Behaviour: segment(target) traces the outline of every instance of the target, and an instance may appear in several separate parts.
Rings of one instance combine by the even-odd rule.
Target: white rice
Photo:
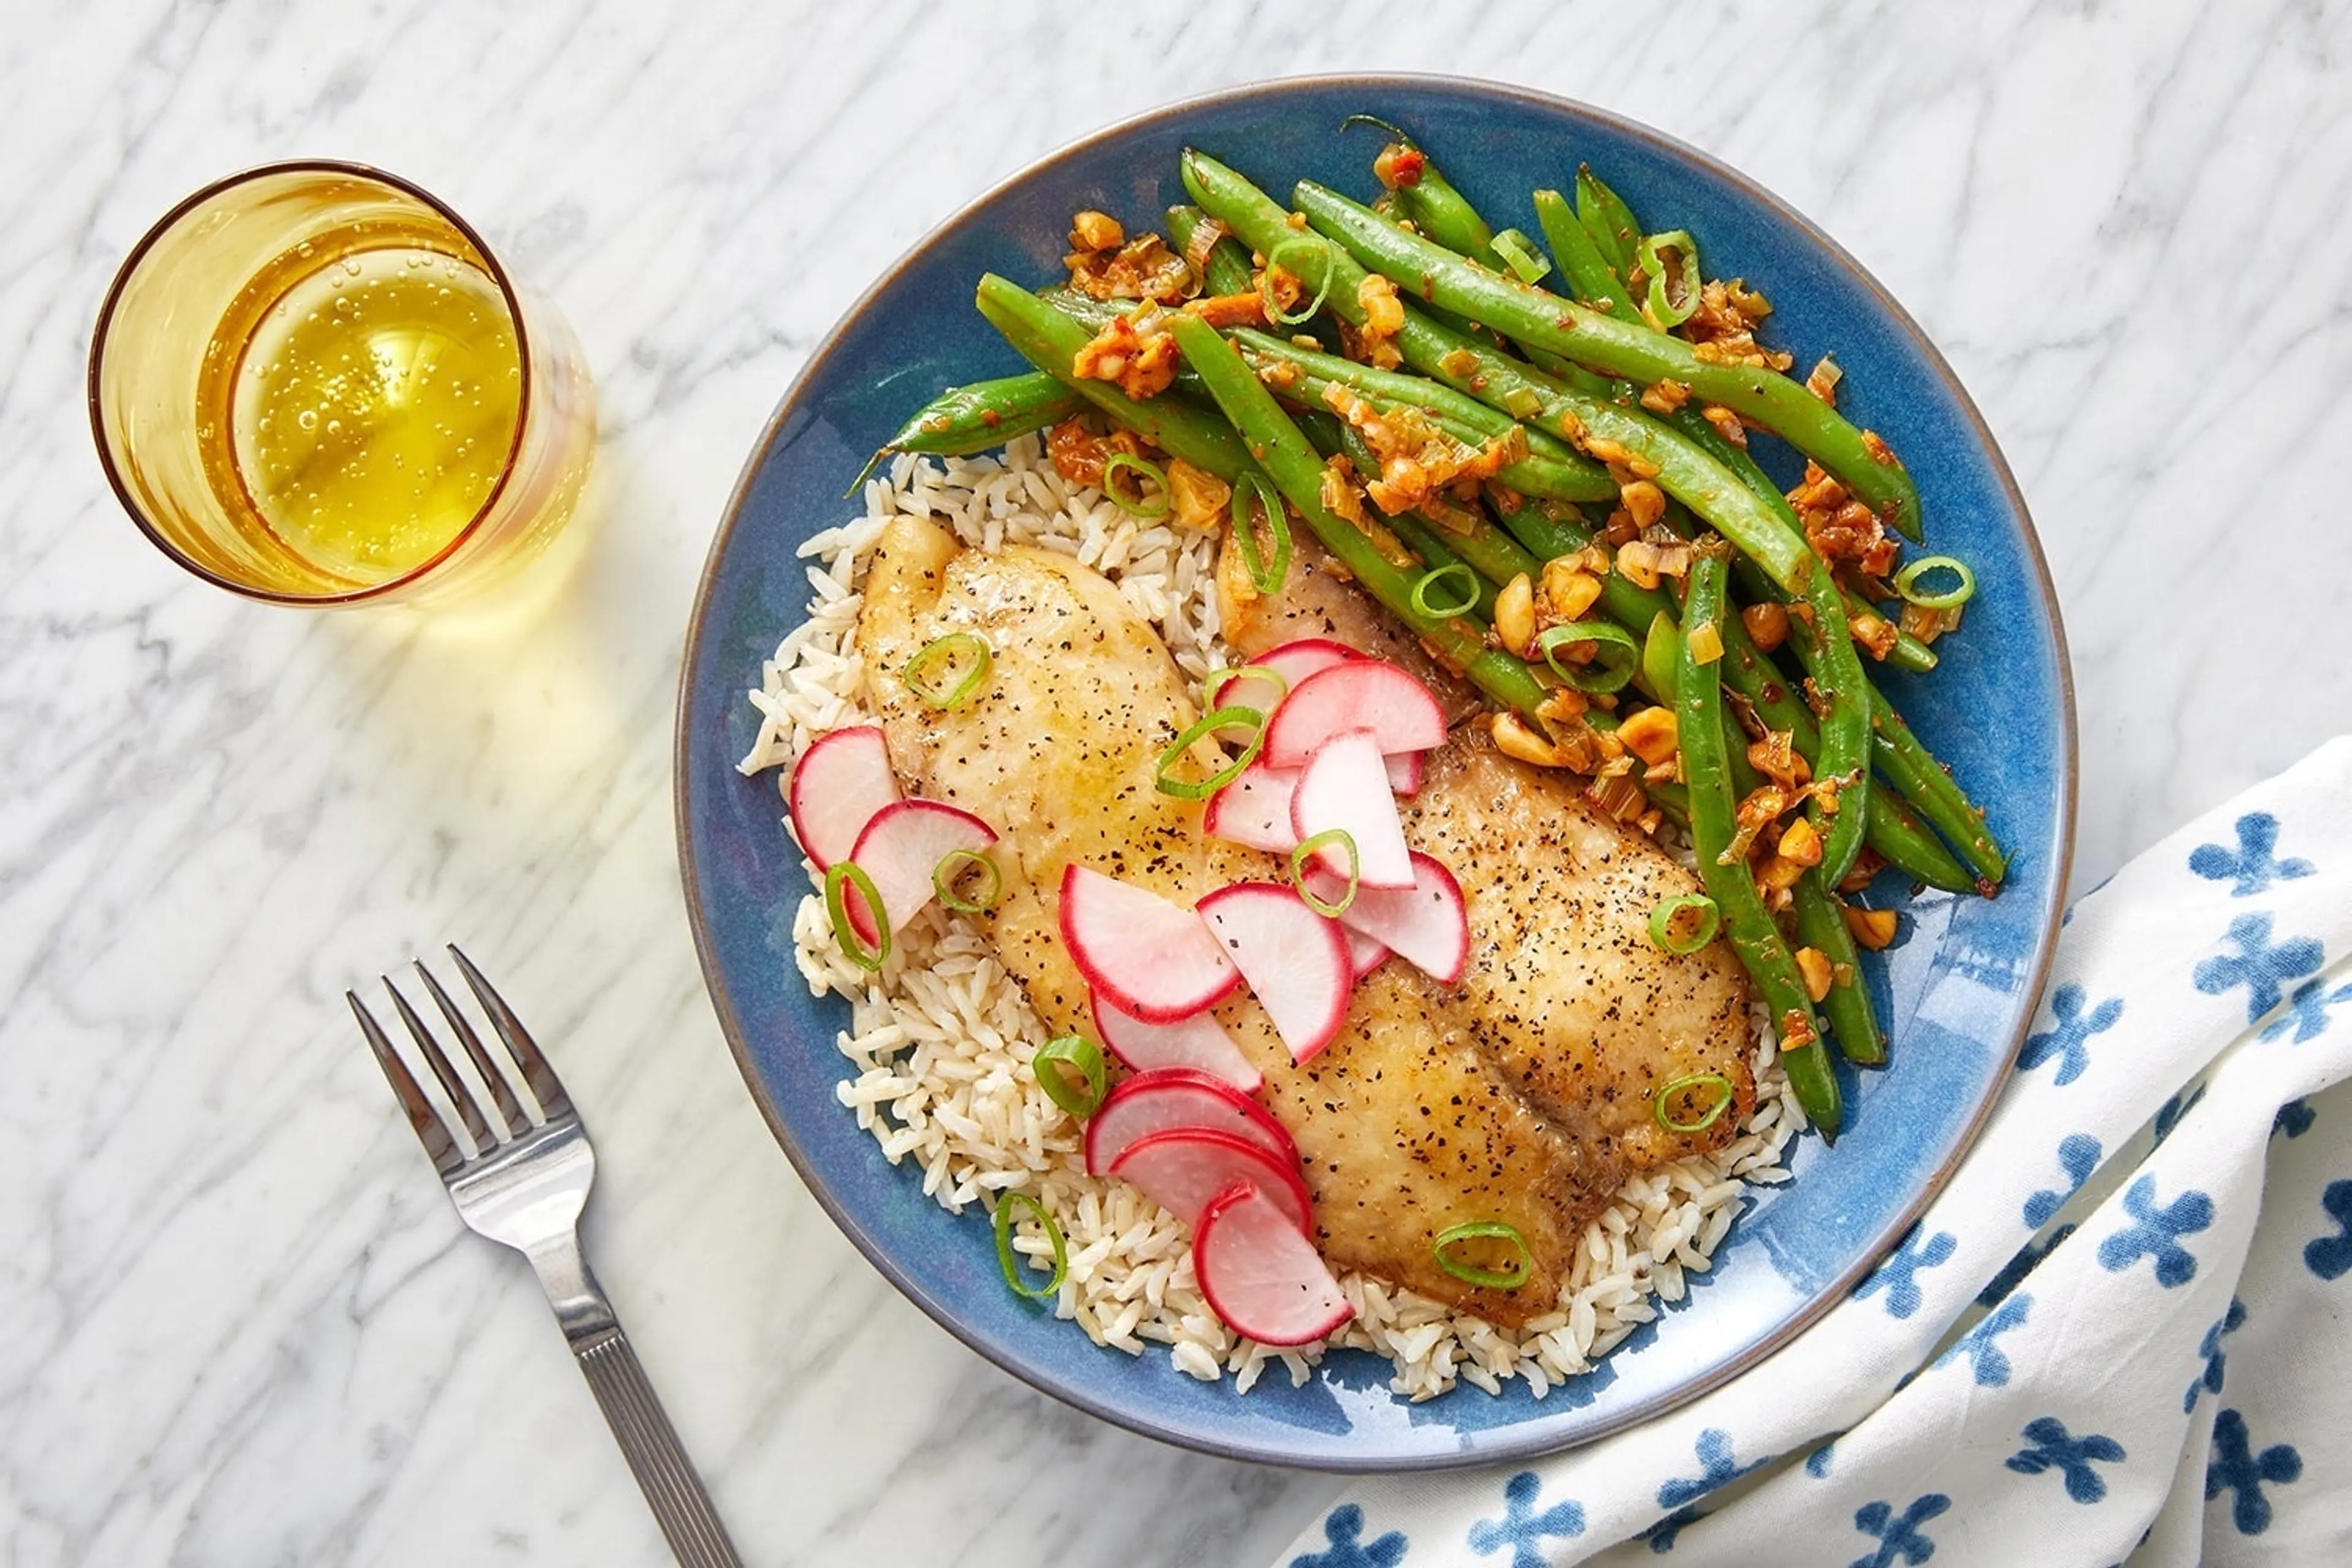
[[[1085,1173],[1078,1128],[1038,1088],[1029,1060],[1049,1036],[976,930],[936,904],[907,926],[878,976],[856,969],[838,952],[819,895],[803,898],[793,924],[798,964],[814,994],[845,996],[853,1018],[836,1043],[856,1071],[837,1094],[894,1164],[915,1163],[925,1193],[954,1213],[1017,1190],[1040,1202],[1064,1232],[1069,1265],[1053,1308],[1098,1343],[1136,1354],[1162,1344],[1176,1368],[1206,1382],[1230,1373],[1238,1393],[1276,1362],[1299,1384],[1330,1344],[1369,1349],[1391,1361],[1396,1394],[1426,1400],[1465,1381],[1495,1394],[1505,1378],[1524,1377],[1537,1396],[1583,1373],[1703,1274],[1738,1212],[1744,1184],[1787,1181],[1782,1153],[1804,1122],[1759,1013],[1756,1020],[1757,1108],[1728,1146],[1631,1179],[1590,1229],[1555,1310],[1513,1331],[1360,1274],[1341,1279],[1357,1318],[1322,1345],[1276,1351],[1234,1335],[1209,1308],[1194,1279],[1186,1227],[1125,1183]],[[892,516],[917,514],[950,525],[967,545],[1037,544],[1099,568],[1160,631],[1191,680],[1223,663],[1212,579],[1214,538],[1129,517],[1098,492],[1065,483],[1029,435],[994,457],[934,460],[900,457],[865,487],[865,515],[808,541],[811,616],[784,638],[750,698],[763,720],[744,773],[787,765],[818,733],[870,720],[854,632],[873,546]],[[1022,1226],[1015,1244],[1042,1279],[1051,1271],[1050,1245],[1033,1225]]]

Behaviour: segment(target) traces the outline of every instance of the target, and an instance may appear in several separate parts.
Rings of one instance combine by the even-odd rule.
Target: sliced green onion
[[[1032,1065],[1039,1085],[1055,1104],[1077,1121],[1086,1121],[1099,1108],[1107,1088],[1107,1063],[1101,1047],[1082,1035],[1074,1034],[1058,1037],[1034,1053]]]
[[[1636,264],[1647,277],[1647,303],[1656,329],[1664,331],[1685,321],[1699,304],[1702,288],[1698,251],[1687,231],[1671,231],[1643,237],[1637,247]],[[1679,303],[1667,288],[1667,268],[1660,252],[1670,250],[1678,257]]]
[[[1154,463],[1123,451],[1113,454],[1105,463],[1100,488],[1128,515],[1148,521],[1165,517],[1171,510],[1170,484],[1165,471]],[[1149,497],[1139,485],[1133,499],[1115,481],[1116,475],[1130,471],[1153,485],[1153,493]]]
[[[877,886],[867,873],[853,862],[842,861],[826,870],[824,889],[824,900],[836,943],[848,961],[869,973],[878,972],[888,956],[891,945],[888,921]],[[848,914],[845,887],[855,886],[879,938],[871,950],[859,938]]]
[[[1537,648],[1552,672],[1575,689],[1592,695],[1613,693],[1629,684],[1641,662],[1643,648],[1629,632],[1608,621],[1577,621],[1548,627],[1537,638]],[[1599,656],[1591,667],[1562,662],[1558,656],[1563,647],[1593,644]]]
[[[1238,680],[1253,678],[1273,683],[1276,687],[1276,701],[1287,695],[1290,684],[1278,669],[1267,665],[1252,664],[1213,670],[1205,678],[1203,689],[1203,706],[1211,708],[1218,706],[1219,697],[1226,687]]]
[[[1688,1075],[1670,1081],[1659,1089],[1654,1099],[1654,1113],[1656,1122],[1663,1130],[1675,1133],[1692,1133],[1703,1131],[1713,1125],[1735,1101],[1738,1090],[1724,1074],[1709,1071]],[[1703,1116],[1695,1121],[1675,1121],[1668,1110],[1672,1098],[1685,1090],[1710,1084],[1718,1086],[1721,1091]]]
[[[1972,599],[1977,583],[1969,567],[1958,558],[1947,555],[1923,557],[1905,566],[1893,581],[1898,594],[1910,604],[1930,610],[1955,609]],[[1918,589],[1919,579],[1930,571],[1948,571],[1958,577],[1958,585],[1944,594],[1923,593]]]
[[[945,907],[963,914],[983,913],[993,907],[1003,893],[1003,873],[993,859],[985,853],[969,849],[954,849],[944,856],[934,868],[932,879],[935,890]],[[982,873],[978,896],[968,899],[956,890],[964,872],[976,866]]]
[[[1255,709],[1235,706],[1213,710],[1183,731],[1171,744],[1160,758],[1155,782],[1160,793],[1188,800],[1204,799],[1234,780],[1255,759],[1263,744],[1265,715]],[[1228,726],[1249,728],[1250,738],[1242,753],[1205,780],[1187,780],[1172,776],[1172,771],[1195,743]]]
[[[1659,701],[1672,704],[1676,699],[1679,632],[1671,616],[1661,610],[1654,618],[1648,629],[1642,650],[1641,668],[1644,680]]]
[[[1303,901],[1325,918],[1337,919],[1351,907],[1359,889],[1360,876],[1359,851],[1351,834],[1343,829],[1334,828],[1313,834],[1293,849],[1290,861],[1292,880]],[[1310,889],[1306,868],[1308,862],[1331,847],[1344,849],[1349,866],[1346,889],[1339,900],[1327,902]]]
[[[960,631],[940,636],[910,658],[902,669],[902,679],[912,692],[928,706],[940,710],[952,710],[964,704],[977,692],[992,669],[992,649],[976,632]],[[961,664],[969,665],[950,687],[943,684]]]
[[[1050,1298],[1057,1292],[1067,1273],[1066,1246],[1061,1229],[1042,1204],[1028,1194],[1009,1190],[1000,1194],[993,1219],[996,1247],[1002,1271],[1009,1287],[1019,1296],[1034,1300]],[[1044,1230],[1051,1245],[1054,1265],[1050,1278],[1041,1286],[1033,1286],[1024,1279],[1013,1243],[1016,1207],[1024,1208]]]
[[[1293,543],[1282,499],[1263,473],[1254,469],[1240,474],[1234,484],[1231,516],[1246,572],[1260,595],[1271,597],[1284,586],[1292,556]],[[1255,499],[1271,541],[1271,560],[1258,540],[1258,525],[1250,516],[1249,501]]]
[[[1533,1270],[1533,1259],[1524,1237],[1516,1226],[1501,1221],[1479,1221],[1455,1226],[1440,1234],[1433,1246],[1434,1261],[1445,1273],[1475,1287],[1514,1291],[1526,1284]],[[1517,1257],[1513,1266],[1501,1271],[1474,1266],[1449,1256],[1449,1248],[1468,1241],[1505,1239],[1516,1249]]]
[[[1551,261],[1534,247],[1527,236],[1515,228],[1507,228],[1493,234],[1491,244],[1520,280],[1532,286],[1552,270]]]
[[[1296,237],[1278,243],[1267,257],[1267,268],[1278,268],[1303,281],[1304,273],[1283,264],[1285,255],[1302,255],[1319,259],[1323,258],[1324,240]],[[1286,325],[1300,324],[1309,320],[1321,310],[1328,297],[1332,268],[1325,265],[1322,282],[1313,298],[1302,310],[1286,314],[1276,307],[1270,298],[1264,302],[1269,318]]]
[[[1704,895],[1681,895],[1663,900],[1654,908],[1649,918],[1649,932],[1653,942],[1660,949],[1675,955],[1685,955],[1699,951],[1715,938],[1720,928],[1720,910],[1714,900]]]
[[[1465,563],[1455,562],[1424,573],[1412,585],[1410,600],[1412,608],[1419,616],[1444,621],[1465,613],[1476,605],[1479,599],[1479,578]],[[1449,584],[1458,584],[1459,600],[1448,598],[1433,603],[1433,595]]]

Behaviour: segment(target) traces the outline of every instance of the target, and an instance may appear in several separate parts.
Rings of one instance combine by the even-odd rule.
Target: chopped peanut
[[[1660,415],[1670,415],[1680,409],[1687,401],[1692,392],[1688,383],[1663,379],[1643,391],[1639,399],[1643,406]]]
[[[1638,526],[1646,529],[1661,521],[1664,510],[1664,495],[1658,486],[1646,479],[1640,479],[1620,487],[1620,501]]]
[[[1161,313],[1150,308],[1113,319],[1076,354],[1071,373],[1077,377],[1115,383],[1127,396],[1139,400],[1151,398],[1172,383],[1179,360],[1174,339],[1167,331]]]
[[[1868,909],[1848,905],[1842,910],[1844,919],[1858,945],[1869,951],[1881,951],[1892,944],[1897,932],[1899,921],[1895,910],[1884,909]]]
[[[1756,771],[1789,790],[1810,780],[1810,766],[1805,758],[1794,749],[1791,731],[1767,731],[1763,738],[1751,742],[1747,748],[1748,762]]]
[[[1767,652],[1776,649],[1785,642],[1790,627],[1788,611],[1778,602],[1768,601],[1748,606],[1740,612],[1742,623],[1759,649]]]
[[[1678,747],[1678,728],[1674,710],[1664,706],[1651,706],[1633,714],[1621,724],[1617,731],[1619,742],[1650,766],[1663,766],[1675,756]]]
[[[1559,748],[1538,733],[1517,714],[1507,711],[1495,714],[1490,731],[1497,749],[1517,760],[1537,766],[1556,768],[1567,766],[1567,759]]]
[[[1756,876],[1759,889],[1767,893],[1784,892],[1792,888],[1801,879],[1806,868],[1784,857],[1774,855]]]
[[[1822,857],[1823,847],[1817,831],[1810,821],[1801,817],[1790,823],[1783,832],[1778,848],[1780,857],[1806,868],[1820,865]]]
[[[1883,661],[1894,651],[1899,639],[1896,626],[1875,614],[1864,612],[1848,616],[1852,638],[1875,659]]]
[[[1784,1053],[1801,1049],[1813,1043],[1817,1036],[1811,1018],[1800,1010],[1790,1009],[1784,1012],[1779,1026],[1779,1048]]]
[[[1519,573],[1497,593],[1493,612],[1494,627],[1502,646],[1524,659],[1531,655],[1537,632],[1533,587],[1527,574]]]
[[[1073,249],[1088,252],[1114,250],[1124,245],[1125,236],[1122,226],[1116,218],[1098,210],[1081,210],[1074,216],[1070,235]]]
[[[1597,602],[1602,590],[1599,578],[1578,567],[1576,556],[1555,559],[1544,566],[1540,591],[1545,612],[1553,623],[1579,620]]]
[[[1380,273],[1368,273],[1358,290],[1358,303],[1366,315],[1363,328],[1368,335],[1381,338],[1392,337],[1404,324],[1403,308],[1398,297],[1394,283]]]
[[[1178,524],[1203,531],[1214,531],[1221,526],[1231,497],[1231,487],[1222,479],[1181,459],[1171,458],[1167,465],[1172,517]]]
[[[1701,409],[1702,415],[1725,440],[1737,447],[1744,448],[1748,444],[1746,427],[1735,412],[1719,405],[1707,405]]]
[[[1816,1003],[1822,1002],[1829,992],[1833,976],[1832,965],[1827,956],[1818,949],[1810,946],[1798,948],[1793,956],[1810,999]]]

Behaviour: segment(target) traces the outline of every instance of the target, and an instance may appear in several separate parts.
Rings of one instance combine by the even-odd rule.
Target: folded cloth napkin
[[[1655,1421],[1522,1468],[1373,1479],[1356,1485],[1284,1554],[1290,1568],[1636,1563],[1667,1552],[1691,1564],[2032,1564],[2352,1563],[2352,1086],[2331,1088],[2352,1074],[2352,739],[2342,739],[2146,853],[2067,912],[2051,984],[2009,1084],[1974,1148],[1895,1253],[1814,1327],[1743,1376]]]

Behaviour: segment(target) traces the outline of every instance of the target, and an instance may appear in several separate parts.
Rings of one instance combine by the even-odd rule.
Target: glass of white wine
[[[194,574],[250,597],[299,606],[411,602],[477,591],[522,566],[560,531],[576,504],[594,445],[593,395],[577,342],[552,307],[518,285],[469,226],[431,195],[381,170],[308,161],[252,169],[196,192],[163,218],[129,255],[107,296],[92,341],[89,389],[93,430],[107,475],[131,516],[159,547]]]

